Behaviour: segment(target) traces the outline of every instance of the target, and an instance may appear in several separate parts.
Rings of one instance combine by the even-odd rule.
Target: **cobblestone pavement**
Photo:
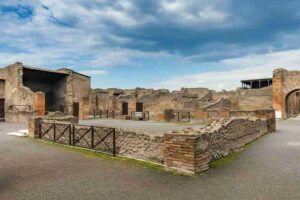
[[[172,130],[181,129],[188,127],[203,127],[204,125],[198,122],[198,123],[194,122],[188,123],[189,122],[169,123],[162,122],[148,121],[138,121],[128,120],[108,119],[91,119],[89,120],[82,120],[81,119],[80,124],[86,125],[109,126],[120,128],[136,129],[140,130],[144,130],[152,134],[156,134],[161,135],[164,133]]]
[[[263,199],[296,200],[300,199],[300,120],[290,120],[278,122],[278,132],[267,135],[252,143],[250,147],[239,155],[232,163],[209,171],[200,176],[194,177],[180,176],[145,168],[128,163],[109,159],[87,157],[80,153],[66,150],[41,143],[33,140],[5,135],[6,132],[23,128],[26,125],[19,125],[0,123],[0,200],[22,199],[26,200],[57,199],[67,200],[72,199],[102,199],[106,200],[129,199],[170,199],[174,200],[181,199],[225,199],[232,200]]]

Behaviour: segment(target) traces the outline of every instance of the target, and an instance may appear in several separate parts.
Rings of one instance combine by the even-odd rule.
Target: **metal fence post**
[[[91,147],[94,148],[94,128],[95,127],[91,126]]]
[[[73,123],[72,128],[72,133],[73,139],[72,137],[73,141],[73,146],[77,145],[76,144],[75,139],[75,127]]]
[[[177,112],[178,115],[177,116],[178,121],[180,121],[180,115],[179,117],[180,113],[181,112]]]
[[[56,142],[56,126],[55,122],[53,126],[54,128],[54,142]]]
[[[110,111],[106,110],[106,115],[108,119],[109,117],[109,112]]]
[[[39,120],[39,135],[38,133],[40,140],[42,137],[42,124]]]
[[[71,147],[72,143],[72,131],[71,133],[72,126],[73,125],[69,124],[69,144]]]
[[[113,155],[116,156],[116,140],[115,142],[116,138],[115,131],[116,130],[114,127],[113,132]]]

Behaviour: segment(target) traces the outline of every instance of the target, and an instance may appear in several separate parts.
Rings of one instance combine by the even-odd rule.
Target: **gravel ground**
[[[163,133],[171,131],[185,128],[190,127],[200,128],[204,126],[204,124],[191,122],[191,123],[186,122],[174,123],[157,122],[153,121],[136,121],[128,120],[108,119],[92,119],[88,120],[81,120],[79,123],[83,125],[107,126],[110,126],[118,128],[125,128],[132,129],[143,130],[153,135],[153,134],[158,135],[162,135]]]
[[[165,200],[170,199],[174,200],[181,199],[214,199],[243,200],[258,199],[299,200],[300,194],[300,121],[296,120],[278,121],[278,131],[267,135],[252,143],[250,147],[239,155],[232,163],[209,171],[200,176],[192,177],[178,176],[133,165],[127,162],[121,162],[116,160],[87,157],[80,153],[67,150],[47,145],[33,140],[5,135],[6,132],[21,129],[24,125],[0,123],[0,199],[6,200],[17,199],[35,200],[47,199],[51,200],[58,199],[66,200],[71,199],[102,199],[107,200],[161,199]]]

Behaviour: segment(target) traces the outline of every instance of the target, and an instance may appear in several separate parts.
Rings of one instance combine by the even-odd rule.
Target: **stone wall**
[[[90,106],[91,102],[90,98],[91,94],[91,82],[90,77],[76,72],[72,70],[63,68],[65,69],[63,69],[57,70],[63,72],[70,74],[67,78],[66,84],[66,94],[65,94],[67,110],[69,114],[73,114],[73,103],[75,102],[79,102],[80,108],[79,106],[80,116],[81,119],[85,119],[89,118],[91,109]]]
[[[246,117],[240,118],[220,119],[214,122],[209,126],[197,129],[189,128],[182,130],[174,131],[160,135],[155,136],[143,131],[124,129],[115,129],[116,143],[116,154],[135,159],[139,159],[153,162],[163,164],[167,170],[175,170],[181,173],[192,174],[202,172],[209,169],[209,162],[219,159],[241,149],[245,145],[267,133],[270,132],[267,119],[252,118]],[[79,137],[83,135],[84,139],[81,140],[75,145],[84,148],[91,148],[91,132],[86,134],[88,130],[92,130],[90,126],[84,126],[72,125],[70,122],[64,123],[55,121],[56,124],[60,131],[65,130],[69,127],[70,135],[74,127],[77,134],[75,138]],[[42,126],[50,126],[49,122],[53,123],[54,121],[44,120],[41,118],[37,117],[29,120],[29,136],[35,139],[39,133],[38,131],[40,122],[45,122]],[[98,137],[101,133],[100,137],[95,139],[97,141],[105,136],[107,132],[103,132],[102,128],[94,126],[94,136]],[[71,145],[71,141],[67,135],[56,142]],[[95,150],[102,151],[106,150],[107,146],[103,144],[96,147]],[[109,135],[105,141],[108,145],[112,145],[112,135]],[[47,137],[50,141],[53,137],[54,131],[50,130]],[[56,134],[60,135],[57,130]]]
[[[209,162],[219,159],[222,157],[227,156],[233,152],[238,150],[248,143],[269,132],[268,129],[267,120],[254,118],[252,119],[232,118],[227,120],[224,119],[214,123],[207,127],[202,129],[188,129],[165,134],[164,141],[164,163],[167,170],[174,170],[188,174],[194,174],[209,169]]]
[[[144,160],[150,161],[158,163],[163,164],[164,160],[163,155],[163,143],[164,137],[162,136],[155,136],[147,134],[142,131],[131,130],[117,129],[116,132],[116,137],[117,153],[120,155],[127,157]]]
[[[164,139],[163,135],[158,136],[150,135],[143,131],[132,130],[128,129],[115,129],[116,143],[116,154],[118,155],[127,157],[135,159],[139,159],[153,162],[163,164],[163,141]],[[83,126],[74,124],[64,120],[50,119],[44,119],[40,117],[34,117],[28,120],[29,137],[33,138],[38,138],[39,134],[39,126],[42,121],[41,129],[46,130],[51,126],[51,124],[55,123],[57,128],[56,135],[60,135],[64,129],[65,130],[69,125],[72,133],[74,127],[76,130],[77,137],[84,135],[84,139],[80,140],[75,146],[86,148],[91,148],[91,132],[86,133],[92,126]],[[101,127],[93,126],[94,132],[95,141],[99,141],[106,136],[107,132],[103,131]],[[56,142],[66,144],[70,144],[68,137],[69,132],[65,132],[66,135],[64,137],[60,137]],[[53,141],[54,135],[54,131],[52,128],[45,136],[45,140]],[[95,146],[95,150],[102,151],[108,151],[107,146],[102,143],[96,147]],[[112,135],[108,135],[105,140],[105,143],[112,147]]]
[[[275,132],[276,130],[276,125],[275,110],[273,109],[260,109],[262,110],[250,111],[229,111],[229,116],[232,117],[249,117],[247,118],[255,117],[261,119],[265,119],[267,120],[268,132]]]
[[[29,118],[36,116],[36,112],[34,111],[8,111],[6,112],[5,113],[5,120],[6,122],[17,123],[25,123],[27,122]]]
[[[92,107],[91,112],[92,114],[94,109],[122,111],[122,102],[128,102],[129,108],[129,113],[136,110],[135,105],[136,102],[142,102],[144,106],[144,110],[150,112],[150,120],[157,120],[161,121],[161,117],[166,109],[185,110],[193,113],[192,117],[196,119],[204,120],[216,114],[214,111],[235,110],[241,110],[252,111],[272,108],[272,86],[259,89],[238,89],[234,91],[225,91],[217,92],[204,88],[183,88],[179,91],[158,90],[137,88],[133,90],[122,90],[113,88],[111,89],[97,89],[93,90],[91,103]],[[213,110],[211,113],[205,113],[209,110]]]
[[[273,72],[273,108],[275,109],[276,113],[276,118],[282,118],[284,119],[288,117],[286,112],[287,108],[286,109],[288,95],[297,90],[300,90],[300,71],[290,71],[280,68],[279,69],[275,69]]]

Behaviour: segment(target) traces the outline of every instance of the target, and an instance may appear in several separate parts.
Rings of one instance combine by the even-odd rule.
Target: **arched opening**
[[[300,89],[298,89],[291,91],[286,97],[286,111],[287,117],[295,117],[299,115],[300,115]]]

